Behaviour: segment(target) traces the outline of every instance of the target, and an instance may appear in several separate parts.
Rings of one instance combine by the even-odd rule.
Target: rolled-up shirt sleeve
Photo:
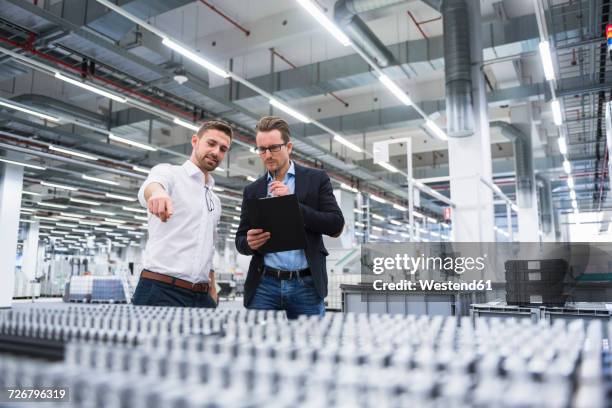
[[[148,177],[143,183],[140,188],[138,192],[138,199],[141,205],[146,208],[147,206],[146,200],[144,194],[146,187],[151,183],[159,183],[165,189],[168,194],[171,194],[172,182],[172,166],[168,164],[160,164],[153,167],[150,172]]]

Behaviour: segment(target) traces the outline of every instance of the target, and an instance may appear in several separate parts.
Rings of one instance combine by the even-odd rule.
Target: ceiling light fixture
[[[145,150],[150,151],[157,151],[158,149],[149,145],[121,137],[115,135],[111,133],[110,132],[108,136],[110,140],[111,140],[126,144],[135,147]]]
[[[78,191],[78,188],[63,185],[59,184],[42,181],[40,183],[41,185],[53,188],[61,189],[71,191]]]
[[[351,42],[347,35],[338,28],[331,19],[329,19],[319,7],[310,0],[297,0],[298,4],[299,4],[320,24],[335,38],[344,46],[349,46]]]
[[[347,139],[337,134],[334,134],[334,140],[340,143],[354,151],[358,153],[362,153],[363,151],[360,147],[347,140]]]
[[[290,115],[296,119],[304,123],[311,123],[312,121],[311,119],[297,111],[274,98],[270,98],[269,101],[270,105],[271,105]]]
[[[3,163],[18,165],[23,167],[35,169],[40,170],[46,170],[46,167],[39,166],[20,162],[6,159],[2,158],[0,158],[0,162],[5,162]]]
[[[50,150],[62,153],[73,156],[79,157],[90,160],[98,160],[98,158],[84,153],[78,152],[68,149],[51,145],[48,146],[49,150]]]
[[[76,79],[65,75],[59,72],[56,72],[55,75],[56,78],[69,83],[76,86],[105,97],[113,100],[120,103],[127,103],[127,98],[120,96],[116,95],[112,93]]]
[[[47,120],[54,122],[59,122],[60,120],[59,118],[36,111],[13,103],[10,103],[4,100],[0,100],[0,106],[2,106],[28,114],[34,116]]]
[[[119,186],[119,183],[114,181],[103,179],[86,175],[82,175],[82,178],[89,181],[92,181],[104,184],[116,186]]]
[[[203,67],[209,71],[215,74],[224,78],[227,78],[231,75],[226,71],[207,60],[201,56],[175,41],[165,36],[162,40],[162,44],[166,46]]]
[[[546,80],[550,81],[555,79],[555,74],[550,46],[549,41],[541,41],[539,44],[539,50],[541,59]]]
[[[406,105],[410,106],[413,104],[409,96],[394,83],[387,75],[381,74],[379,77],[380,82],[399,100]]]
[[[129,197],[127,196],[109,193],[106,193],[105,195],[106,197],[120,200],[133,202],[137,200],[136,198]]]
[[[199,126],[196,125],[176,117],[173,118],[173,123],[174,123],[181,126],[196,132],[199,130]]]

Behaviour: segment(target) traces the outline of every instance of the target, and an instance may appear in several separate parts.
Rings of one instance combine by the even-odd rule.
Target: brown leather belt
[[[181,279],[143,269],[140,276],[141,278],[164,283],[195,292],[200,293],[209,292],[209,283],[193,283],[186,280]]]

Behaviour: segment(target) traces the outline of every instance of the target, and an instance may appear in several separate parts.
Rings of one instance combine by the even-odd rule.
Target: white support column
[[[33,223],[27,224],[27,233],[24,241],[22,271],[28,280],[29,281],[33,280],[36,276],[38,256],[39,232],[39,225],[38,221]]]
[[[518,221],[518,240],[521,242],[538,242],[540,239],[538,232],[540,227],[538,210],[535,175],[531,173],[531,186],[530,191],[521,192],[517,191],[517,204],[519,208],[517,217]],[[510,113],[512,124],[521,130],[533,141],[537,131],[536,127],[533,123],[529,105],[519,107],[511,108]],[[531,162],[530,167],[533,168],[533,159],[531,156]]]
[[[14,288],[16,256],[19,220],[21,203],[21,195],[23,184],[23,167],[16,165],[0,163],[0,278],[2,283],[0,286],[0,308],[11,307]],[[22,160],[22,155],[7,154],[6,158],[18,160]]]
[[[342,189],[334,189],[334,195],[342,212],[345,223],[344,229],[341,235],[337,238],[333,238],[325,236],[323,237],[325,246],[329,249],[332,248],[336,248],[349,249],[354,247],[355,231],[355,193]]]
[[[488,111],[485,85],[481,65],[483,60],[480,5],[479,1],[468,1],[470,17],[470,42],[472,66],[471,72],[474,118],[474,134],[467,137],[449,138],[448,145],[451,200],[457,205],[452,212],[452,217],[454,240],[458,242],[495,242],[493,194],[491,190],[480,181],[481,177],[487,180],[492,181],[492,168]]]

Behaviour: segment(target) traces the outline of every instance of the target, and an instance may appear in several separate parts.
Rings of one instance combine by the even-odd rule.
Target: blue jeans
[[[300,315],[315,315],[322,316],[325,314],[324,299],[317,294],[312,278],[308,276],[300,278],[295,278],[288,280],[281,280],[275,277],[263,275],[255,294],[248,306],[248,309],[261,310],[285,310],[289,319],[296,319]]]
[[[191,307],[212,308],[216,308],[217,305],[208,292],[199,293],[193,292],[187,289],[180,288],[169,284],[140,278],[132,299],[132,304],[136,305],[159,306]]]

